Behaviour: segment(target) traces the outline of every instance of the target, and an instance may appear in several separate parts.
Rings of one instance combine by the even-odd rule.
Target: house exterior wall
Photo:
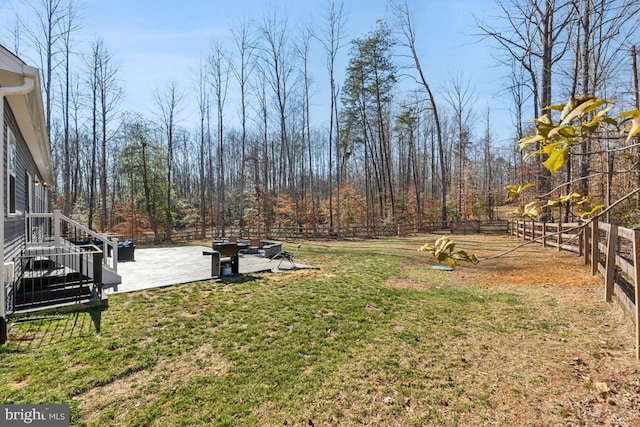
[[[19,129],[12,111],[5,99],[5,129],[3,129],[3,144],[2,148],[5,174],[2,178],[3,188],[2,197],[5,197],[4,214],[4,243],[5,247],[4,262],[15,260],[24,246],[25,240],[25,212],[33,211],[49,212],[44,203],[36,203],[36,194],[42,194],[43,190],[34,184],[40,180],[35,163],[30,153]],[[9,175],[8,168],[8,132],[9,128],[14,135],[16,144],[15,185],[15,213],[9,213],[9,204],[7,200]],[[31,204],[28,196],[31,196]]]

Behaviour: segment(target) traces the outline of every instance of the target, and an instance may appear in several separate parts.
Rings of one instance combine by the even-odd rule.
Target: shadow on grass
[[[225,284],[223,285],[239,284],[256,281],[261,279],[260,277],[249,275],[239,274],[241,275],[230,276],[226,276],[220,279],[220,283]]]
[[[90,311],[40,316],[29,316],[16,319],[8,325],[8,339],[6,344],[0,348],[0,352],[13,353],[25,351],[59,343],[74,338],[80,338],[100,334],[102,309],[95,309]]]

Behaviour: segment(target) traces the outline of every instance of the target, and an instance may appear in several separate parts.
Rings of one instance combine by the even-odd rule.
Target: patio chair
[[[295,256],[298,252],[302,245],[300,242],[297,246],[296,250],[293,252],[281,251],[272,257],[272,259],[280,259],[280,261],[275,269],[278,270],[283,261],[288,261],[291,265],[294,270],[296,268],[295,259],[294,261]]]

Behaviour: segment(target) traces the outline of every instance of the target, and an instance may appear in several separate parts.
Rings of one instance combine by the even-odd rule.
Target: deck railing
[[[62,214],[58,209],[51,213],[26,213],[25,228],[26,243],[28,248],[30,247],[46,245],[64,246],[70,243],[83,244],[92,244],[97,246],[103,250],[102,265],[117,274],[117,262],[118,240],[96,232],[86,227],[74,220]]]
[[[64,246],[34,247],[23,250],[15,263],[15,279],[7,292],[6,307],[8,313],[12,313],[53,306],[59,304],[78,303],[84,300],[96,301],[101,299],[103,290],[102,275],[102,250],[92,245],[84,247],[68,247]]]

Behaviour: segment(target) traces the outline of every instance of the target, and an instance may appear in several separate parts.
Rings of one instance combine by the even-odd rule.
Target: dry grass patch
[[[97,422],[106,410],[117,408],[109,422],[113,425],[125,425],[131,411],[141,406],[147,406],[158,399],[164,394],[174,392],[188,382],[198,378],[212,376],[225,376],[230,363],[214,352],[210,344],[206,343],[194,351],[182,355],[177,359],[163,358],[152,369],[138,371],[103,385],[91,389],[75,398],[80,402],[80,409],[84,415],[83,420],[89,424]]]

